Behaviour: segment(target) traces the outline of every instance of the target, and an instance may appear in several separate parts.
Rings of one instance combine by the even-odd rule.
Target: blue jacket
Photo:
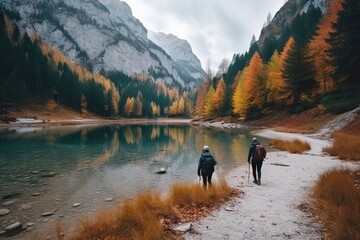
[[[198,176],[200,176],[200,174],[204,174],[213,173],[214,171],[214,167],[217,163],[215,159],[209,151],[204,151],[201,155],[201,156],[199,160],[197,172]],[[212,164],[209,164],[209,167],[205,166],[204,161],[207,160]]]

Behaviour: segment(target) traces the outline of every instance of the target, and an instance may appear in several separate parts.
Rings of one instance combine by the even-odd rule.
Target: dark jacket
[[[212,155],[209,151],[204,151],[201,155],[201,156],[199,160],[197,172],[198,175],[202,174],[213,173],[214,171],[214,167],[217,163],[213,156]],[[204,161],[206,160],[210,161],[211,164],[207,165],[210,167],[205,166]]]
[[[255,143],[251,143],[251,145],[249,149],[248,157],[248,161],[249,163],[251,159],[255,161],[259,160],[258,159],[254,159],[256,147],[256,145],[258,145],[261,143],[257,142]]]

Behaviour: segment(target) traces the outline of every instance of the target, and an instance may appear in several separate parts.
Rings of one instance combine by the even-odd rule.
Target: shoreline
[[[101,125],[123,125],[146,124],[155,124],[153,123],[162,124],[184,124],[191,123],[192,119],[180,118],[182,119],[172,118],[168,118],[148,119],[144,118],[138,119],[128,119],[124,118],[122,119],[74,119],[50,121],[35,122],[22,122],[0,123],[0,129],[16,128],[16,127],[20,128],[33,127],[44,128],[60,126],[85,126],[90,125],[88,126]]]
[[[185,234],[185,239],[193,240],[204,239],[301,239],[322,239],[322,227],[311,214],[301,209],[308,209],[311,204],[310,192],[312,188],[320,175],[331,168],[340,167],[359,168],[360,164],[342,160],[323,154],[321,149],[330,144],[332,140],[321,140],[309,135],[278,132],[268,129],[262,129],[254,132],[254,135],[270,138],[292,139],[299,138],[310,143],[312,149],[302,154],[294,154],[284,151],[269,152],[262,168],[262,184],[258,186],[252,182],[252,173],[248,183],[248,166],[242,166],[234,169],[226,179],[230,186],[242,190],[245,194],[226,203],[222,207],[203,219],[193,223],[192,227],[193,231]]]

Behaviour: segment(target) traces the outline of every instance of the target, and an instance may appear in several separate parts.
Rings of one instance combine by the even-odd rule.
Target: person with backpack
[[[251,160],[254,182],[256,184],[261,185],[261,169],[264,159],[266,156],[266,151],[264,147],[258,141],[256,137],[253,137],[251,145],[249,149],[248,160],[249,165]]]
[[[199,177],[202,176],[203,182],[203,187],[206,189],[208,183],[210,188],[212,183],[211,180],[214,170],[215,170],[214,167],[217,163],[215,159],[211,153],[210,154],[209,148],[206,144],[205,146],[203,146],[202,152],[199,161],[198,166],[197,173]]]

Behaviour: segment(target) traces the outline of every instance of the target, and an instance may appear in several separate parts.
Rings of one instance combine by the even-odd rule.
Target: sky
[[[207,63],[211,63],[211,69],[216,72],[223,59],[227,59],[231,62],[233,55],[237,53],[244,53],[249,50],[250,44],[253,34],[257,40],[262,28],[267,19],[269,12],[273,18],[277,12],[287,0],[180,0],[124,0],[132,9],[133,16],[140,20],[146,28],[155,32],[171,33],[179,38],[187,40],[191,46],[194,53],[199,59],[204,70],[207,70]]]

